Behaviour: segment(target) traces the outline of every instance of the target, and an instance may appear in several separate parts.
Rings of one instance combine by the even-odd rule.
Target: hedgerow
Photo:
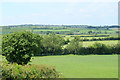
[[[27,65],[21,66],[23,65],[19,65],[16,63],[10,64],[7,62],[2,62],[2,80],[7,80],[5,79],[14,80],[24,80],[22,79],[29,80],[34,79],[45,80],[43,79],[49,80],[51,78],[60,78],[61,76],[62,75],[58,72],[57,72],[55,68],[51,66],[41,65]]]

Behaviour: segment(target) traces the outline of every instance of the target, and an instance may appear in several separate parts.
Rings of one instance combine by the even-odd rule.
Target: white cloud
[[[68,15],[72,15],[72,17],[85,17],[83,18],[95,17],[95,16],[99,18],[99,17],[102,18],[109,16],[110,17],[116,15],[117,16],[115,13],[116,8],[117,10],[117,5],[116,7],[117,3],[113,4],[112,5],[111,7],[111,2],[110,4],[108,3],[101,2],[103,3],[94,3],[96,4],[92,3],[86,4],[86,6],[79,7],[75,6],[76,7],[72,6],[68,6],[64,9],[64,13]],[[110,13],[112,14],[107,14]]]
[[[85,2],[119,2],[119,0],[3,0],[0,2],[62,2],[65,3],[63,2],[72,3]]]

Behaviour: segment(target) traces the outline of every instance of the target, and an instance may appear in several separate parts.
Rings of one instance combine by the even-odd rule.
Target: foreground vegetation
[[[23,79],[31,80],[32,78],[35,79],[45,80],[41,78],[47,78],[49,80],[49,78],[60,78],[60,76],[61,78],[60,73],[58,73],[55,69],[55,68],[50,66],[50,67],[43,65],[23,65],[25,66],[20,65],[16,64],[18,63],[10,64],[6,62],[3,62],[2,65],[2,80],[6,80],[8,78],[11,80],[22,80],[20,79],[24,80]]]

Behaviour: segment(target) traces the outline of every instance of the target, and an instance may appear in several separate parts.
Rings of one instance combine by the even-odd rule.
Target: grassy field
[[[71,31],[66,29],[58,30],[50,30],[42,29],[40,30],[34,30],[34,32],[45,31],[54,31],[52,32],[57,31]]]
[[[97,29],[93,29],[83,28],[85,27],[81,28],[71,28],[61,29],[60,27],[56,29],[54,26],[54,28],[44,29],[40,28],[42,29],[34,29],[34,31],[70,31],[77,32],[75,31],[85,33],[89,31],[98,32],[99,31],[103,33],[104,33],[105,31],[109,33],[116,32],[112,29],[106,30],[105,29],[101,29],[95,30]],[[21,27],[21,29],[22,29],[22,28]]]
[[[89,46],[95,43],[96,42],[102,43],[108,45],[113,45],[118,43],[118,40],[109,40],[107,41],[84,41],[83,44],[84,48],[85,46]]]
[[[116,31],[120,31],[120,28],[110,28],[110,30]]]
[[[66,55],[62,56],[53,56],[37,57],[33,57],[35,58],[30,61],[33,61],[29,64],[44,64],[51,65],[56,67],[57,71],[61,72],[64,77],[67,78],[117,78],[118,76],[118,56],[116,55],[90,55],[86,56],[74,55]]]
[[[80,37],[80,36],[87,36],[87,37],[81,37],[81,39],[92,39],[92,38],[99,39],[99,38],[108,38],[108,37],[91,37],[95,35],[60,35],[64,37],[64,39],[68,39],[71,40],[74,39],[75,36],[79,36]],[[113,35],[111,34],[111,35],[109,35],[110,37],[118,37],[118,35]],[[89,37],[88,37],[89,36]]]
[[[58,27],[56,26],[52,27],[54,26],[44,27],[46,26],[42,27],[44,26],[19,26],[15,27],[9,26],[7,26],[3,28],[3,32],[4,34],[9,33],[16,31],[29,30],[31,30],[35,33],[42,34],[43,32],[46,33],[46,31],[55,32],[60,32],[60,34],[66,34],[67,33],[68,35],[69,32],[72,33],[70,32],[74,33],[87,34],[88,36],[88,32],[91,31],[94,33],[101,34],[107,34],[111,35],[115,34],[116,36],[116,31],[118,31],[117,28],[108,28],[110,29],[102,28],[98,28],[96,27],[95,29],[91,28],[84,27],[74,28],[76,27],[72,28],[68,27],[65,28],[65,26]]]
[[[102,38],[106,38],[104,37],[81,37],[81,39],[90,39],[94,38],[97,39]],[[66,36],[65,35],[64,39],[69,39],[70,40],[74,39],[74,37]]]
[[[83,43],[83,47],[85,47],[92,46],[95,42],[102,43],[106,45],[114,45],[118,43],[118,40],[110,40],[106,41],[83,41],[82,45]],[[64,45],[63,48],[64,48],[68,45]]]

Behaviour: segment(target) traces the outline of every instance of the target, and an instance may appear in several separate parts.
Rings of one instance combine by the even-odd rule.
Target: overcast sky
[[[21,24],[76,24],[87,25],[85,24],[92,25],[111,25],[118,24],[118,0],[29,0],[29,3],[28,0],[3,0],[1,3],[0,10],[1,8],[0,14],[1,12],[1,18],[0,25],[4,25]]]

